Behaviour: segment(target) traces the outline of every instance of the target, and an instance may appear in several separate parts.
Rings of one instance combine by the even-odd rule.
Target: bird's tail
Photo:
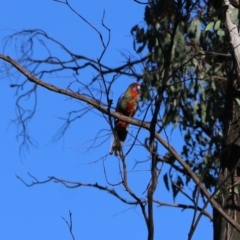
[[[114,152],[115,156],[120,156],[120,158],[123,154],[122,153],[122,149],[123,143],[125,140],[127,136],[129,125],[128,127],[128,124],[126,128],[116,127],[115,126],[114,133],[114,134],[111,145],[110,152],[111,156]]]
[[[114,153],[115,156],[121,156],[122,150],[123,142],[118,139],[117,137],[113,136],[111,144],[110,154],[112,155]]]

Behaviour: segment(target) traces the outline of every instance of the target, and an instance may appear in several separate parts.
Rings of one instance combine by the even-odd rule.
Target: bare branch
[[[110,112],[99,102],[82,95],[57,87],[51,84],[45,82],[37,78],[20,65],[14,60],[7,56],[0,54],[0,58],[7,62],[11,64],[19,71],[27,77],[30,81],[51,91],[71,97],[77,99],[86,103],[90,105],[104,114],[109,114],[114,117],[127,122],[136,126],[144,128],[150,131],[152,128],[149,123],[140,121],[135,119],[124,116],[115,112]],[[186,171],[193,180],[199,187],[202,192],[206,197],[212,205],[225,219],[239,231],[240,231],[240,225],[225,213],[218,203],[213,199],[211,195],[204,186],[201,182],[197,175],[193,172],[189,166],[181,157],[171,145],[167,142],[155,131],[154,136],[173,156]],[[112,191],[107,189],[98,186],[98,185],[91,184],[90,186],[94,187],[111,192]],[[137,204],[135,202],[131,204]],[[51,179],[52,180],[55,178]]]
[[[191,209],[195,210],[196,208],[196,206],[194,205],[183,204],[167,203],[156,200],[153,201],[158,204],[159,204],[159,207],[164,206],[179,208],[182,208],[183,210],[187,209]],[[213,216],[209,213],[201,208],[197,206],[197,210],[201,212],[212,221],[213,220]]]
[[[48,177],[48,179],[43,181],[40,181],[35,177],[28,173],[29,176],[35,180],[30,183],[31,184],[26,183],[22,178],[16,175],[16,177],[28,187],[31,187],[38,184],[44,184],[52,181],[56,183],[60,183],[64,185],[65,187],[70,188],[86,187],[90,187],[97,188],[97,189],[105,191],[114,196],[123,202],[127,204],[134,205],[138,205],[139,203],[138,201],[134,201],[128,200],[120,196],[114,189],[110,189],[107,187],[102,186],[97,183],[93,184],[89,183],[77,182],[60,179],[56,177],[52,176]]]
[[[70,221],[68,222],[63,216],[62,218],[65,222],[67,225],[69,229],[69,231],[71,235],[73,240],[75,240],[75,238],[72,230],[73,226],[72,221],[72,213],[69,209],[69,217]]]
[[[110,189],[107,187],[102,186],[97,183],[93,184],[88,183],[76,182],[60,179],[56,177],[50,177],[46,180],[41,181],[29,173],[28,174],[33,180],[30,184],[26,183],[22,178],[16,175],[16,176],[22,183],[28,187],[32,187],[32,186],[40,184],[44,184],[52,181],[56,183],[60,183],[64,185],[64,186],[68,188],[89,187],[97,188],[97,189],[105,191],[109,193],[117,198],[121,201],[127,204],[132,205],[138,205],[139,201],[143,204],[147,204],[147,199],[138,199],[138,201],[132,201],[122,198],[114,189]],[[182,210],[189,209],[195,209],[196,207],[192,205],[182,204],[178,204],[168,203],[157,200],[154,199],[153,202],[157,204],[158,204],[159,207],[164,206],[180,208],[184,209]],[[197,210],[202,212],[205,216],[212,220],[212,215],[210,214],[206,211],[199,207],[197,207]]]

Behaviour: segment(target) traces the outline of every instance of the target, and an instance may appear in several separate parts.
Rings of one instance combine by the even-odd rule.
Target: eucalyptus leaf
[[[217,21],[216,21],[214,25],[214,29],[217,31],[220,27],[221,21],[219,20]]]
[[[217,32],[218,35],[221,36],[225,36],[225,31],[221,29],[220,28]]]
[[[214,23],[215,22],[211,22],[206,26],[205,31],[209,31],[209,30],[213,29]]]
[[[236,101],[239,106],[240,106],[240,99],[239,98],[235,98]]]

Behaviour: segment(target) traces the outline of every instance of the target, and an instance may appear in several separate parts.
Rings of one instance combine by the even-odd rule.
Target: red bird
[[[137,110],[138,106],[139,99],[140,93],[140,84],[138,83],[132,83],[123,94],[119,97],[116,108],[116,112],[117,112],[129,117],[133,117]],[[110,154],[111,154],[115,153],[115,157],[116,156],[120,155],[123,143],[126,139],[129,127],[129,123],[116,119],[115,122],[114,132],[115,132],[111,147]]]

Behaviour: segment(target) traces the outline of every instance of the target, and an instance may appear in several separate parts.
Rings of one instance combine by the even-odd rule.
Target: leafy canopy
[[[142,99],[144,103],[155,100],[157,95],[162,95],[162,103],[161,110],[158,117],[157,131],[161,132],[166,126],[178,127],[184,136],[184,143],[182,147],[182,155],[191,168],[202,178],[205,185],[210,189],[215,185],[217,172],[219,165],[219,161],[223,131],[225,90],[226,76],[231,69],[232,61],[228,54],[231,50],[229,41],[223,29],[222,16],[222,11],[212,5],[210,1],[177,1],[171,0],[167,1],[159,0],[151,1],[145,8],[145,24],[136,25],[132,28],[131,32],[134,37],[134,47],[138,54],[142,53],[149,52],[150,56],[144,63],[143,76],[142,74],[143,88]],[[172,182],[176,181],[179,187],[184,186],[180,169],[173,161],[170,165],[178,171],[173,175],[171,167],[168,173],[164,175],[164,182],[168,189],[168,177],[170,177]],[[173,184],[173,192],[174,198],[179,190]],[[190,179],[187,175],[184,183],[189,184]],[[185,175],[184,171],[181,172]]]

